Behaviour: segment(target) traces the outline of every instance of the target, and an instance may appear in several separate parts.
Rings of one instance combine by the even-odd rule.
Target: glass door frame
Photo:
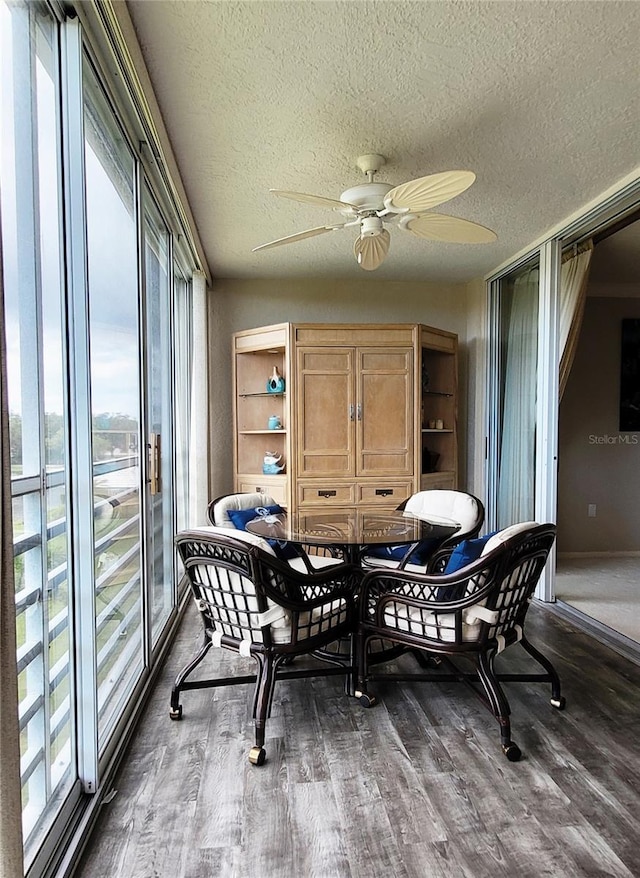
[[[542,522],[555,522],[557,518],[559,383],[559,312],[561,253],[565,248],[586,238],[637,210],[640,205],[640,179],[634,179],[518,259],[486,279],[487,299],[487,355],[486,359],[488,383],[485,423],[486,448],[485,475],[487,524],[490,529],[497,518],[498,452],[497,438],[499,434],[499,349],[500,291],[503,279],[531,259],[539,258],[540,267],[538,297],[538,360],[537,377],[535,469],[535,520]],[[555,543],[536,590],[536,598],[546,602],[555,602],[556,547]]]
[[[152,458],[158,450],[161,524],[164,529],[166,508],[163,497],[168,491],[171,504],[171,549],[176,528],[175,476],[174,371],[175,352],[171,340],[174,336],[174,251],[170,229],[164,225],[164,219],[150,182],[139,164],[140,211],[138,235],[139,245],[139,286],[141,293],[139,315],[140,337],[140,383],[142,394],[141,436],[144,453],[141,448],[143,531],[143,562],[147,586],[143,593],[143,612],[145,620],[145,665],[149,667],[155,654],[162,645],[170,618],[175,614],[177,605],[177,582],[175,554],[172,550],[171,606],[158,637],[155,636],[153,617],[153,593],[157,572],[154,552],[155,492],[152,483],[154,468]],[[147,275],[147,248],[150,244],[151,220],[156,220],[165,227],[167,245],[166,260],[167,276],[166,301],[152,304]],[[150,409],[158,398],[162,409],[162,417],[168,428],[158,435],[160,445],[154,446],[152,440],[153,425]],[[159,307],[166,322],[164,338],[154,338],[148,328],[152,307]],[[152,362],[157,355],[163,365],[160,388],[154,387]],[[165,565],[165,552],[168,548],[163,546],[161,563]]]
[[[560,239],[554,238],[537,248],[490,280],[488,286],[488,369],[489,383],[486,419],[487,453],[486,477],[487,495],[487,520],[489,529],[495,528],[497,517],[498,475],[498,438],[501,434],[499,421],[500,405],[500,297],[503,280],[530,262],[539,262],[537,325],[536,425],[534,479],[535,483],[534,520],[541,522],[555,522],[557,505],[558,407],[558,369],[551,366],[558,363],[558,308],[560,253]],[[554,601],[555,545],[536,590],[536,598],[547,602]]]

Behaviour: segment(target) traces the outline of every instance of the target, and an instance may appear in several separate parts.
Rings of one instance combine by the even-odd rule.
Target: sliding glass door
[[[2,246],[11,452],[11,490],[13,498],[14,563],[23,820],[25,838],[35,837],[46,810],[70,795],[76,781],[76,731],[73,638],[73,583],[69,565],[70,474],[65,329],[65,301],[62,233],[59,220],[62,210],[62,168],[58,145],[60,84],[57,23],[43,4],[0,4],[0,32],[2,36],[1,119],[2,132],[1,173]]]
[[[544,522],[556,520],[557,448],[559,247],[557,240],[549,240],[530,260],[490,283],[489,340],[490,361],[487,490],[487,518],[490,529],[502,528],[514,523],[533,520]],[[554,551],[540,580],[536,595],[543,600],[553,600]]]
[[[173,571],[174,558],[173,539],[175,531],[173,503],[173,441],[171,395],[172,384],[171,361],[171,334],[169,233],[148,189],[145,186],[143,202],[143,237],[145,308],[145,350],[147,390],[146,397],[147,497],[148,594],[153,646],[162,632],[174,604]]]
[[[138,285],[138,243],[135,162],[90,65],[85,61],[83,71],[90,366],[90,399],[92,427],[93,532],[94,536],[95,646],[98,695],[98,736],[101,748],[143,670],[141,499],[141,352]]]
[[[490,474],[488,480],[488,518],[492,529],[505,527],[516,522],[535,519],[537,381],[538,371],[538,330],[539,264],[537,260],[492,283],[490,292],[491,344],[489,457]]]
[[[150,672],[177,614],[174,532],[187,524],[192,345],[190,264],[188,252],[176,252],[171,226],[179,222],[158,197],[126,126],[85,46],[78,18],[64,20],[63,9],[43,3],[0,0],[2,129],[0,207],[10,423],[14,563],[22,801],[26,867],[34,877],[45,872],[61,838],[100,787],[110,761],[150,679]]]

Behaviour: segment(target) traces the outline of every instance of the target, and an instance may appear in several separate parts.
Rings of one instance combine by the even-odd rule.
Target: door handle
[[[151,433],[148,446],[149,450],[149,474],[150,492],[152,496],[161,493],[161,436],[157,433]]]
[[[355,414],[354,405],[350,403],[349,408],[349,417],[350,421],[354,421],[354,412]]]
[[[326,498],[333,497],[335,497],[337,493],[336,490],[318,490],[318,496]]]
[[[362,420],[362,405],[359,403],[357,406],[357,420],[360,421]]]
[[[378,496],[386,497],[388,496],[392,496],[394,492],[393,489],[376,489],[375,491],[375,495]]]

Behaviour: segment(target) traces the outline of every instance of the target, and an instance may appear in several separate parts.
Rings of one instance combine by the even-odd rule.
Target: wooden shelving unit
[[[457,410],[457,335],[422,325],[420,333],[421,367],[420,377],[421,403],[421,437],[420,488],[456,488],[458,483]],[[441,427],[435,427],[441,421]]]
[[[418,324],[375,325],[367,324],[281,324],[234,334],[234,446],[235,490],[266,492],[291,510],[330,508],[370,510],[392,508],[416,490],[432,487],[457,487],[457,337],[451,333]],[[276,475],[262,473],[263,462],[266,452],[280,457],[285,469]],[[275,366],[286,381],[283,393],[267,393],[266,386]],[[271,416],[280,418],[281,429],[267,428]]]

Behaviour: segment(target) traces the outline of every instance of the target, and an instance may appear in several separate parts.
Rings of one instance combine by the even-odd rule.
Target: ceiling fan
[[[358,227],[359,234],[354,243],[354,255],[359,266],[365,270],[375,270],[382,264],[389,250],[390,233],[384,226],[396,222],[398,227],[420,238],[449,243],[490,243],[498,238],[493,231],[479,224],[452,216],[434,213],[430,209],[451,199],[469,188],[476,178],[472,171],[451,171],[439,173],[412,180],[394,187],[390,184],[373,181],[374,176],[386,162],[385,156],[377,154],[368,154],[358,157],[356,164],[367,177],[368,181],[345,190],[338,200],[321,196],[276,189],[269,190],[277,196],[330,208],[346,217],[344,222],[319,226],[257,246],[251,252],[256,252],[345,228]]]

